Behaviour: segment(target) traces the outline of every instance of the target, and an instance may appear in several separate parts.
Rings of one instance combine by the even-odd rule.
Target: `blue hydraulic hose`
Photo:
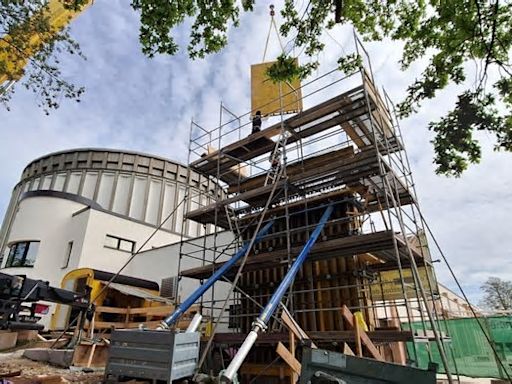
[[[162,321],[169,326],[177,322],[180,317],[219,279],[240,259],[245,255],[251,242],[252,241],[248,241],[244,245],[230,260],[225,263],[205,282],[201,285],[180,305],[176,309],[170,316]],[[260,231],[255,238],[253,245],[257,243],[268,233],[274,222],[274,220],[270,220]]]
[[[331,202],[324,212],[318,224],[297,258],[292,265],[284,278],[264,309],[263,309],[258,318],[254,321],[251,332],[247,336],[243,343],[233,358],[225,371],[221,374],[220,383],[228,383],[232,384],[236,381],[235,376],[257,339],[259,332],[266,329],[267,324],[280,302],[284,294],[294,280],[297,273],[307,257],[310,251],[331,215],[333,210],[333,206]]]
[[[266,324],[270,319],[280,302],[284,294],[294,280],[296,275],[317,239],[330,216],[333,210],[333,206],[331,203],[326,209],[323,214],[320,221],[295,261],[290,268],[286,275],[266,306],[262,311],[259,317],[259,320]]]

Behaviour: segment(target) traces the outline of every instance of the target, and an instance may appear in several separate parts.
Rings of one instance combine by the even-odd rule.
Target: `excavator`
[[[111,344],[105,374],[105,382],[117,382],[127,380],[149,380],[153,382],[180,383],[238,383],[237,373],[261,333],[265,332],[269,321],[279,307],[282,299],[308,255],[333,211],[333,205],[329,204],[326,208],[309,239],[290,267],[287,273],[258,317],[254,320],[252,329],[226,369],[215,375],[198,373],[201,314],[196,315],[185,332],[174,329],[180,317],[217,281],[231,268],[250,253],[254,245],[268,235],[273,224],[273,219],[265,225],[220,268],[208,279],[204,282],[166,318],[156,330],[139,329],[135,330],[114,330],[111,335]],[[425,370],[347,355],[340,353],[303,346],[302,371],[297,382],[301,384],[328,384],[391,383],[404,384],[413,382],[417,384],[432,384],[436,382],[436,369]],[[30,58],[44,42],[45,37],[35,33],[29,39],[26,50],[13,55],[12,50],[8,50],[11,38],[5,34],[0,41],[0,62],[6,62],[6,67],[0,75],[0,94],[6,91],[22,77],[26,66]],[[88,0],[79,8],[70,7],[66,0],[49,0],[48,15],[53,32],[61,30],[90,6],[94,1]],[[38,284],[32,284],[28,293],[32,294]],[[76,297],[72,295],[71,301],[75,303]],[[37,297],[33,301],[41,298]]]

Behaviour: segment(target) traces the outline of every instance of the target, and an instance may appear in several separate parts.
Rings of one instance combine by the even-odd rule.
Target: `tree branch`
[[[479,84],[477,88],[477,91],[482,89],[483,83],[487,77],[487,70],[490,63],[493,52],[494,43],[495,43],[497,23],[499,7],[499,0],[496,0],[494,7],[493,26],[492,24],[491,40],[487,50],[486,58],[482,76]]]

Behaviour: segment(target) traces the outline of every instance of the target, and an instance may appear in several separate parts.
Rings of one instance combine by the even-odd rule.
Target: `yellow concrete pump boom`
[[[8,88],[23,76],[25,68],[31,56],[35,54],[45,44],[45,40],[49,39],[56,33],[60,31],[75,19],[80,14],[93,3],[93,0],[88,0],[78,9],[69,9],[64,6],[65,2],[70,0],[49,0],[47,13],[48,12],[49,23],[51,30],[47,34],[34,32],[27,36],[27,42],[21,50],[17,47],[13,47],[12,37],[7,34],[0,39],[0,63],[5,63],[5,67],[0,69],[0,93]]]

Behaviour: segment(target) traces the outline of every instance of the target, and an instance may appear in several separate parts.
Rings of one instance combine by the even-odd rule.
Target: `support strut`
[[[252,329],[244,341],[242,345],[227,368],[221,376],[220,383],[233,383],[234,378],[239,369],[258,337],[258,332],[266,330],[268,322],[280,303],[282,298],[289,287],[294,280],[297,273],[301,267],[332,213],[334,205],[330,204],[324,212],[318,224],[297,258],[290,268],[279,286],[267,304],[253,324]]]
[[[179,320],[179,319],[202,295],[218,280],[238,261],[246,254],[251,243],[251,241],[247,241],[244,245],[229,261],[225,263],[205,282],[196,289],[183,303],[179,305],[172,314],[162,321],[161,328],[167,329]],[[262,228],[255,238],[253,244],[257,243],[268,233],[274,222],[272,219]]]

